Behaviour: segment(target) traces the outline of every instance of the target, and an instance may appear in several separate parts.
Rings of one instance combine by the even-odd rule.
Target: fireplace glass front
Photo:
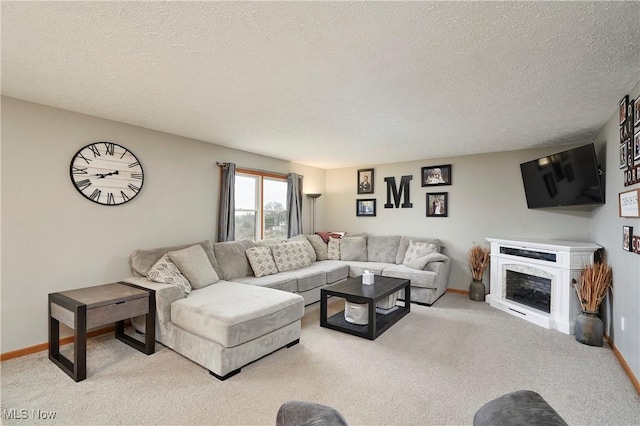
[[[551,313],[551,279],[510,270],[506,270],[506,298],[513,301],[547,313]]]

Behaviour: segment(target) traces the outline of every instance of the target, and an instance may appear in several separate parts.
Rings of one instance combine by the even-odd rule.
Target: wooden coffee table
[[[86,376],[86,352],[87,330],[92,328],[111,323],[115,323],[115,338],[148,355],[153,354],[155,350],[155,291],[124,282],[119,282],[49,294],[49,359],[77,382],[84,380]],[[60,321],[74,330],[75,344],[73,362],[60,353],[59,330]],[[124,333],[124,320],[141,315],[146,315],[146,333],[144,342],[139,341]]]
[[[327,286],[321,289],[321,296],[320,323],[321,327],[329,328],[372,340],[374,340],[402,318],[410,312],[410,280],[389,277],[375,276],[373,285],[362,284],[362,277],[351,278],[335,284]],[[344,310],[327,318],[327,301],[330,296],[342,297],[351,303],[368,304],[369,317],[367,325],[358,325],[347,322],[344,317]],[[396,310],[385,315],[376,311],[376,303],[402,289],[405,290],[403,306],[399,306]]]

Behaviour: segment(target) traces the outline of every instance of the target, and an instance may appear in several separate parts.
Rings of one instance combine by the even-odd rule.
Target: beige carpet
[[[1,366],[2,424],[176,424],[273,425],[278,407],[285,401],[293,399],[316,401],[337,408],[351,425],[471,425],[475,411],[486,402],[507,392],[523,389],[538,391],[570,425],[623,425],[640,424],[640,398],[609,348],[594,348],[577,343],[573,337],[539,327],[458,294],[447,294],[431,307],[412,305],[412,312],[373,342],[319,327],[319,304],[307,307],[300,344],[277,352],[244,368],[240,374],[222,382],[210,376],[206,370],[159,344],[155,354],[147,357],[107,335],[91,339],[88,346],[88,378],[77,384],[49,361],[46,351],[3,362]],[[55,412],[55,418],[46,421],[34,419],[36,411]],[[9,413],[28,416],[27,420],[7,419]],[[330,307],[335,310],[339,305],[334,301]]]

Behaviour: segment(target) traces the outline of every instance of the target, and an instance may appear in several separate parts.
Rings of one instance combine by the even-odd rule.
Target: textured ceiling
[[[366,165],[583,142],[589,142],[616,110],[619,101],[640,79],[640,2],[110,2],[2,2],[2,94],[21,99],[324,168]]]

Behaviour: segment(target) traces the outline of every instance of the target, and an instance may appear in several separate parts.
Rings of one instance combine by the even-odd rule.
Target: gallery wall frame
[[[356,216],[361,217],[376,217],[376,199],[356,199]]]
[[[439,192],[435,193],[426,193],[426,217],[447,217],[449,209],[449,203],[448,192]]]
[[[631,190],[619,193],[619,216],[629,218],[640,218],[640,209],[638,201],[640,197],[640,188],[636,188]]]
[[[447,165],[443,165],[423,167],[421,169],[421,187],[452,185],[452,168],[451,163]]]
[[[374,168],[369,168],[367,169],[359,169],[357,172],[357,194],[374,194]]]
[[[631,226],[623,226],[623,237],[622,246],[623,250],[628,251],[633,251],[633,227]]]

